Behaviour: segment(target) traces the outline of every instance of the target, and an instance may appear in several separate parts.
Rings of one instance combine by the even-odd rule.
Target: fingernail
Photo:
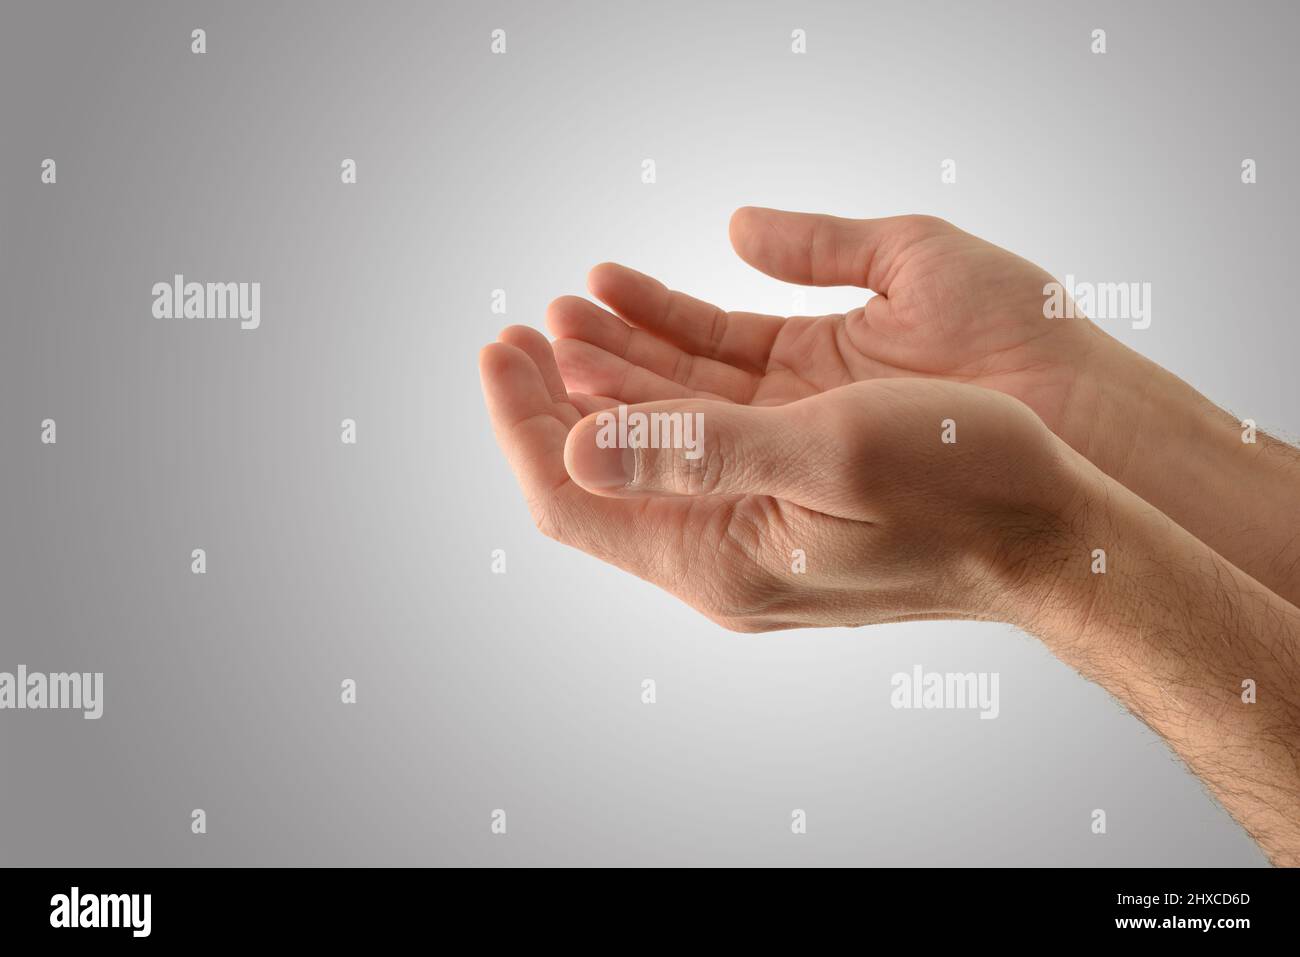
[[[572,476],[580,485],[592,489],[612,489],[627,486],[635,476],[635,454],[632,448],[602,447],[595,442],[600,430],[592,429],[588,436],[577,442],[573,449]]]

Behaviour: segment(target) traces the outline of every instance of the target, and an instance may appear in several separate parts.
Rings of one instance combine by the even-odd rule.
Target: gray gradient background
[[[538,325],[551,297],[581,290],[588,266],[615,258],[726,306],[789,313],[792,291],[741,264],[725,240],[729,212],[748,203],[862,215],[929,211],[1079,279],[1153,283],[1152,328],[1105,327],[1241,415],[1283,435],[1299,432],[1294,309],[1296,10],[1289,4],[1084,3],[350,4],[3,3],[0,25],[0,669],[105,671],[105,716],[96,723],[69,712],[0,712],[0,864],[1263,864],[1263,856],[1148,729],[1012,627],[936,622],[748,637],[727,634],[659,590],[539,536],[487,427],[475,355],[509,321]],[[150,286],[179,272],[196,281],[261,281],[262,328],[152,319]],[[1000,671],[1002,717],[890,709],[889,676],[919,663],[930,670]],[[837,311],[861,300],[852,290],[809,290],[807,312]],[[359,445],[339,444],[341,418],[359,421]],[[1089,54],[1091,28],[1108,30],[1110,53]],[[339,184],[342,158],[359,161],[359,185]],[[1259,185],[1240,185],[1239,162],[1259,161]],[[489,31],[507,29],[509,53],[489,55]],[[959,184],[940,185],[939,161],[958,160]],[[1091,835],[1089,812],[1106,808],[1110,834]],[[508,550],[508,575],[490,575],[491,549]],[[189,573],[193,547],[208,549],[208,575]],[[639,703],[641,678],[658,681],[659,704]],[[191,28],[208,30],[208,54],[189,53]],[[359,704],[339,704],[344,677],[359,681]],[[58,445],[39,444],[44,417],[58,419]],[[509,813],[507,837],[488,833],[495,807]],[[189,833],[193,807],[208,811],[209,834]],[[508,289],[508,316],[489,313],[495,287]],[[58,160],[57,186],[39,183],[44,157]],[[808,811],[808,835],[790,835],[794,807]],[[808,54],[789,53],[793,28],[808,30]],[[639,182],[644,157],[657,160],[659,183]]]

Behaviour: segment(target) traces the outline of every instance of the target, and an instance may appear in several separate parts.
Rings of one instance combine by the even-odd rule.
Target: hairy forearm
[[[1057,655],[1106,688],[1133,713],[1160,734],[1277,864],[1300,865],[1300,610],[1240,570],[1143,500],[1091,470],[1069,517],[1064,545],[1052,571],[1052,599],[1039,608],[1030,626]],[[1105,573],[1096,573],[1095,548],[1106,550]]]
[[[1224,412],[1182,380],[1106,336],[1086,366],[1070,438],[1073,445],[1108,474],[1152,504],[1242,570],[1292,604],[1300,604],[1300,452],[1262,433],[1247,434],[1239,419]]]

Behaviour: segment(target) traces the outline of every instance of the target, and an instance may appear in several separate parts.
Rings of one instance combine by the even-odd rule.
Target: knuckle
[[[684,495],[710,495],[720,488],[724,474],[726,457],[714,442],[703,449],[698,457],[690,458],[683,449],[668,448],[652,449],[637,448],[634,484],[652,487],[661,487],[671,492]]]
[[[870,475],[869,462],[878,452],[879,425],[873,422],[871,416],[858,414],[858,410],[853,409],[844,414],[829,415],[807,423],[801,430],[808,448],[805,457],[818,463],[815,483],[818,488],[836,490],[840,495],[851,496],[858,492],[865,476]]]
[[[833,481],[839,482],[857,474],[861,467],[862,461],[877,443],[879,426],[870,421],[870,416],[846,415],[834,419],[825,425],[822,442]]]

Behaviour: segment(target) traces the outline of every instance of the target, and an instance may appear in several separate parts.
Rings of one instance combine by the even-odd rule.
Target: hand
[[[1074,457],[1022,403],[995,392],[952,383],[904,379],[867,381],[769,409],[698,399],[631,407],[633,412],[703,415],[702,455],[692,460],[679,448],[603,448],[595,441],[602,424],[600,413],[585,417],[568,397],[546,340],[533,330],[515,326],[481,354],[482,377],[494,427],[543,532],[654,582],[730,629],[747,632],[804,626],[851,625],[923,618],[986,618],[1027,623],[1052,588],[1046,573],[1072,496],[1070,463]],[[796,549],[805,555],[806,573],[795,572]],[[950,420],[955,443],[944,443],[945,420]],[[581,399],[588,412],[599,406]]]
[[[788,318],[722,311],[624,267],[605,263],[590,272],[589,288],[614,314],[576,296],[557,299],[547,312],[559,366],[570,389],[599,394],[605,403],[704,398],[757,405],[786,404],[851,382],[906,377],[941,378],[990,388],[1024,401],[1064,441],[1113,478],[1153,504],[1282,597],[1300,603],[1300,528],[1294,519],[1300,486],[1300,456],[1262,433],[1255,445],[1243,445],[1238,419],[1224,413],[1180,379],[1105,334],[1087,319],[1044,319],[1045,285],[1053,280],[1043,269],[938,219],[915,216],[854,220],[743,207],[731,219],[731,241],[744,260],[778,279],[804,284],[864,286],[879,293],[845,315]]]
[[[555,300],[546,321],[558,340],[554,349],[566,382],[575,388],[629,403],[701,396],[758,405],[782,404],[855,381],[902,377],[941,377],[994,389],[1022,400],[1072,446],[1087,445],[1091,420],[1070,414],[1070,399],[1079,390],[1090,353],[1108,339],[1087,320],[1045,320],[1043,287],[1052,277],[1035,265],[933,217],[909,216],[860,221],[747,207],[733,215],[730,238],[740,257],[775,278],[800,284],[865,286],[879,293],[849,314],[790,318],[728,312],[667,288],[649,277],[613,263],[597,266],[589,276],[590,291],[617,313],[617,317],[576,296]]]

